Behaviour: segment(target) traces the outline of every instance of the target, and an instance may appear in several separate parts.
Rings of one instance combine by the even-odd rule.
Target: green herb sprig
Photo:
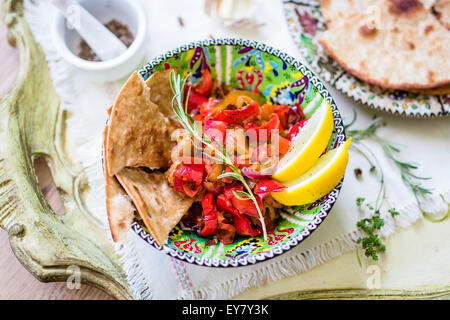
[[[384,173],[380,164],[374,153],[361,142],[369,137],[379,143],[386,157],[392,161],[399,168],[401,178],[406,187],[412,190],[417,202],[419,203],[419,198],[431,193],[431,191],[420,184],[420,181],[430,179],[415,175],[411,170],[416,170],[420,167],[415,163],[404,161],[398,158],[398,154],[402,151],[399,148],[385,139],[381,138],[376,134],[378,129],[385,125],[384,119],[375,116],[368,126],[363,129],[352,129],[357,117],[356,111],[350,123],[344,126],[348,135],[352,137],[353,141],[352,147],[362,154],[371,166],[370,172],[378,172],[380,181],[380,185],[376,199],[373,203],[367,203],[365,198],[359,197],[355,200],[358,208],[367,207],[373,214],[368,218],[363,219],[357,222],[357,227],[367,235],[361,237],[357,240],[365,251],[365,255],[375,260],[378,260],[378,253],[385,251],[385,246],[379,237],[378,232],[384,224],[384,220],[380,215],[380,211],[384,204],[386,199],[386,188],[384,178]],[[394,207],[387,210],[393,218],[400,214]]]
[[[223,163],[231,169],[231,172],[227,172],[223,173],[218,177],[219,179],[228,177],[240,182],[244,185],[245,191],[233,191],[234,195],[239,199],[244,200],[252,200],[254,203],[258,213],[262,228],[264,240],[267,241],[268,238],[264,218],[256,198],[240,170],[235,166],[231,158],[224,147],[216,140],[212,141],[208,136],[202,134],[202,132],[191,115],[187,111],[188,99],[190,92],[190,87],[185,98],[184,95],[184,88],[190,76],[190,73],[183,79],[172,70],[170,74],[170,84],[174,96],[172,100],[172,108],[179,122],[182,126],[190,135],[193,141],[194,146],[202,151],[203,154],[215,161]],[[214,155],[210,154],[207,150],[212,150],[214,150]],[[195,143],[196,141],[201,143]]]
[[[360,237],[356,242],[361,243],[362,247],[365,251],[365,255],[369,257],[376,261],[378,260],[378,252],[385,252],[386,248],[379,237],[376,233],[384,224],[384,220],[380,217],[379,212],[369,218],[363,219],[357,222],[357,226],[368,235],[365,237]]]
[[[396,157],[397,154],[400,153],[400,149],[383,139],[376,137],[376,139],[380,144],[385,154],[389,159],[393,161],[400,170],[401,178],[403,182],[408,188],[412,190],[417,202],[419,203],[419,197],[423,197],[428,194],[432,193],[430,189],[425,188],[420,184],[419,180],[429,180],[429,177],[421,177],[414,174],[411,170],[416,170],[419,168],[418,164],[401,160]]]

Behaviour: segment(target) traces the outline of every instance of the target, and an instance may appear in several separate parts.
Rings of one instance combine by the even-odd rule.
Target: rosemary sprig
[[[375,116],[372,121],[368,126],[367,128],[363,129],[350,129],[354,124],[356,120],[357,116],[356,112],[354,112],[354,116],[351,122],[348,124],[344,126],[346,131],[348,135],[352,137],[352,141],[355,142],[359,142],[367,138],[373,137],[376,133],[377,130],[381,127],[385,125],[385,124],[382,118],[380,117]]]
[[[421,177],[416,175],[411,172],[419,168],[418,164],[411,162],[407,162],[399,159],[395,156],[401,151],[399,149],[383,139],[376,137],[376,139],[380,144],[386,156],[393,161],[400,170],[401,179],[405,185],[411,189],[415,197],[417,202],[419,202],[419,198],[432,193],[429,189],[422,187],[420,183],[416,180],[429,180],[429,177]]]
[[[218,178],[224,178],[229,177],[242,183],[246,191],[235,191],[234,194],[238,199],[245,200],[251,200],[253,201],[258,212],[262,228],[264,240],[268,240],[264,218],[256,198],[247,182],[239,169],[234,164],[231,158],[224,147],[216,140],[212,141],[208,136],[202,134],[192,116],[187,111],[188,99],[190,92],[190,87],[185,98],[184,95],[184,88],[186,83],[190,76],[190,73],[183,79],[172,70],[170,76],[170,84],[174,96],[172,100],[172,108],[179,122],[182,126],[190,135],[193,140],[195,146],[202,151],[203,154],[215,161],[218,161],[223,163],[231,169],[231,172],[222,173]],[[205,150],[214,150],[214,155],[211,154]],[[200,144],[195,144],[196,140],[200,142]]]

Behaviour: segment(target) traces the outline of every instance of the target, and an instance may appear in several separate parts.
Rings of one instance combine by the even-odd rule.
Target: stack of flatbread
[[[128,80],[120,92],[110,111],[110,117],[104,132],[103,161],[106,184],[106,202],[110,228],[114,241],[126,242],[128,232],[136,214],[139,219],[143,221],[149,232],[159,245],[163,244],[167,239],[170,232],[192,205],[192,200],[174,191],[163,174],[171,164],[171,151],[175,144],[171,137],[172,133],[176,128],[175,121],[171,118],[173,114],[171,104],[173,96],[169,81],[170,70],[154,73],[145,83],[135,72]]]
[[[429,94],[450,94],[450,0],[321,0],[321,8],[327,24],[327,30],[319,40],[328,54],[342,66],[345,70],[364,81],[384,88],[406,90]]]

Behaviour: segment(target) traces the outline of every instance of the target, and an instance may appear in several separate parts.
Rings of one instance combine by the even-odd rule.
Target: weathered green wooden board
[[[125,275],[109,241],[106,232],[83,214],[75,200],[79,184],[73,183],[81,173],[74,170],[63,151],[64,112],[60,109],[60,104],[52,83],[44,55],[40,47],[36,44],[23,16],[23,1],[8,1],[3,2],[4,20],[9,29],[8,40],[20,50],[20,68],[17,79],[11,90],[0,101],[0,226],[9,232],[10,243],[15,254],[22,264],[37,278],[42,281],[65,281],[69,275],[67,268],[72,265],[80,266],[83,283],[93,285],[118,298],[133,298],[127,285]],[[55,182],[62,194],[67,212],[61,216],[52,211],[39,188],[32,161],[39,157],[45,157],[51,168]]]
[[[23,16],[23,4],[21,0],[3,0],[3,18],[9,29],[9,42],[18,48],[20,55],[20,68],[17,79],[8,93],[0,99],[0,227],[8,231],[10,241],[13,251],[24,267],[42,282],[65,281],[71,275],[67,271],[69,266],[75,265],[81,268],[81,282],[100,288],[118,299],[133,299],[134,297],[127,283],[125,274],[104,229],[100,228],[93,220],[85,215],[78,200],[83,178],[82,172],[78,172],[70,162],[64,151],[64,125],[65,113],[61,110],[59,101],[54,89],[44,55],[39,45],[35,42]],[[398,298],[449,298],[450,287],[411,291],[362,290],[358,289],[308,291],[288,293],[272,298],[281,299],[298,299],[319,298],[330,299],[343,298],[347,299]],[[51,209],[39,188],[32,161],[40,157],[45,157],[49,164],[56,184],[62,196],[66,210],[66,215],[56,215]]]

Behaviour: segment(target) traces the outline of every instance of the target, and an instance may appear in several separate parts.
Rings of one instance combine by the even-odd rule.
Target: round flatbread
[[[430,95],[445,95],[450,94],[450,85],[446,85],[440,87],[425,89],[408,89],[407,91],[419,94]]]
[[[435,1],[415,0],[322,0],[321,5],[328,29],[322,36],[319,41],[329,55],[341,65],[347,71],[366,82],[390,89],[428,89],[446,86],[450,84],[450,31],[437,19]]]
[[[432,7],[432,12],[438,20],[443,26],[449,30],[450,30],[450,0],[436,0],[435,4]]]

